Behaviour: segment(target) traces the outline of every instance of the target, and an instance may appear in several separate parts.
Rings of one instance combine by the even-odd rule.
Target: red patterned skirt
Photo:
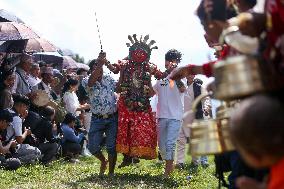
[[[157,153],[156,149],[157,145],[157,137],[156,124],[155,117],[153,116],[151,108],[146,112],[141,112],[129,111],[125,105],[124,101],[121,97],[118,102],[118,128],[116,144],[116,148],[117,152],[125,154],[133,157],[137,157],[147,159],[154,159],[157,157]]]

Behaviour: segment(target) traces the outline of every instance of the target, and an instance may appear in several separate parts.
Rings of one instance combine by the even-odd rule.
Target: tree
[[[77,62],[81,63],[85,63],[84,57],[82,57],[78,54],[74,54],[73,56],[72,54],[72,58]]]

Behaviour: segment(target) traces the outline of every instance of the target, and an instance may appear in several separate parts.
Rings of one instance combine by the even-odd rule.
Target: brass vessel
[[[223,102],[221,106],[217,110],[217,118],[215,119],[201,120],[195,119],[193,123],[189,125],[190,129],[190,148],[191,154],[195,156],[215,154],[223,153],[224,152],[234,150],[234,146],[231,142],[229,134],[229,119],[230,115],[231,107],[229,107],[228,103]],[[202,95],[198,98],[197,98],[193,104],[193,111],[195,111],[198,103],[201,99],[206,97],[209,95]]]
[[[257,58],[253,56],[243,55],[236,56],[230,57],[225,60],[217,62],[214,66],[215,86],[214,96],[218,99],[225,100],[229,100],[242,98],[257,93],[267,90],[270,82],[268,76],[272,74],[264,74],[264,71]]]

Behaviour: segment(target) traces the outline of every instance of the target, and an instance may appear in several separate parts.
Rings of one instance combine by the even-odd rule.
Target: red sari
[[[125,154],[133,157],[137,157],[147,159],[155,159],[157,156],[157,150],[156,152],[157,141],[156,122],[152,112],[151,107],[146,111],[142,112],[136,111],[129,111],[126,106],[122,97],[119,98],[118,105],[118,113],[119,111],[118,119],[118,128],[116,144],[116,148],[117,152]]]

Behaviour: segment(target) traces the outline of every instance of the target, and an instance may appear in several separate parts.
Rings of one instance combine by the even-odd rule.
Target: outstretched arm
[[[115,74],[117,74],[121,71],[119,70],[121,69],[119,64],[111,64],[109,61],[105,64],[109,70]]]
[[[116,91],[117,93],[121,93],[122,92],[121,85],[123,81],[124,73],[124,72],[126,68],[125,64],[123,67],[120,67],[120,76],[116,86]]]
[[[157,79],[159,80],[162,79],[166,78],[172,71],[175,67],[171,67],[164,72],[160,71],[155,64],[149,63],[150,73],[152,75]]]
[[[214,65],[216,61],[212,61],[214,62],[209,62],[200,66],[198,65],[194,65],[190,64],[179,68],[175,70],[171,73],[171,79],[176,80],[178,80],[186,77],[187,76],[191,75],[195,75],[199,74],[204,75],[208,77],[211,77],[213,74],[213,65]]]

